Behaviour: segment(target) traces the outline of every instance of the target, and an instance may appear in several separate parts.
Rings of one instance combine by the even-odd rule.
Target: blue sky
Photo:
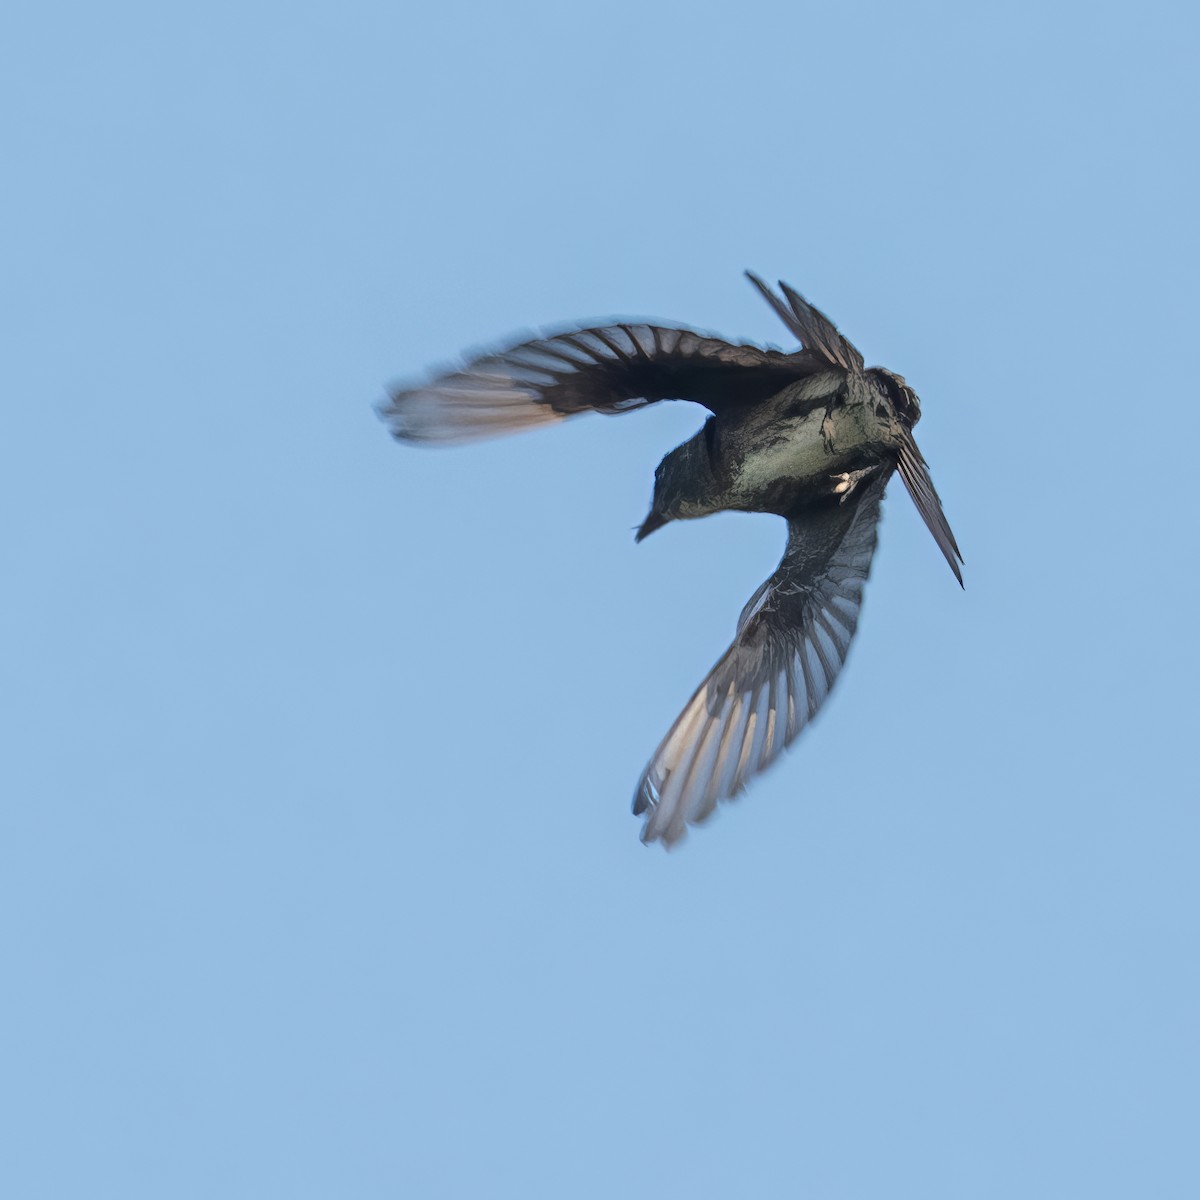
[[[634,4],[509,6],[13,4],[0,23],[0,113],[7,181],[0,198],[5,421],[0,478],[5,558],[0,846],[0,1179],[18,1197],[726,1197],[1192,1197],[1200,1190],[1197,881],[1195,428],[1197,17],[1185,6]],[[779,344],[787,335],[740,275],[745,267],[788,280],[830,313],[868,358],[907,375],[925,404],[919,435],[967,562],[960,592],[899,485],[892,485],[859,635],[833,701],[780,767],[671,856],[640,846],[628,800],[647,755],[731,635],[742,604],[782,551],[777,519],[729,515],[674,527],[635,547],[656,464],[704,415],[685,404],[444,452],[393,445],[371,409],[386,385],[525,329],[590,318],[643,315]]]

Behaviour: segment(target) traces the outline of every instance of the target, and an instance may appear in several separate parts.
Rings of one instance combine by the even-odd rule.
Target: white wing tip
[[[500,381],[452,380],[421,387],[395,390],[377,410],[395,439],[414,442],[460,443],[511,433],[562,420],[564,416],[546,404],[538,402],[534,391]]]

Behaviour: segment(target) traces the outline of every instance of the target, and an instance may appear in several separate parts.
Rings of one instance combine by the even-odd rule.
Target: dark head
[[[656,468],[654,490],[650,512],[636,534],[636,540],[640,541],[672,520],[694,518],[711,514],[721,507],[721,493],[712,471],[709,443],[713,418],[693,437],[667,454]]]

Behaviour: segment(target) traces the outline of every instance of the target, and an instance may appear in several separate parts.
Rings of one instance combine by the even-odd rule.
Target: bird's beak
[[[639,543],[651,533],[668,523],[670,519],[652,509],[636,533],[635,541]]]

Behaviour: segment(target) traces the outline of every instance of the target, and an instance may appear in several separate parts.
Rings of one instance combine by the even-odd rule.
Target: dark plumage
[[[822,313],[781,282],[782,299],[749,272],[748,276],[803,347],[792,353],[725,341],[678,327],[630,323],[565,331],[480,357],[425,384],[395,391],[380,413],[399,440],[447,444],[518,431],[587,411],[615,414],[668,398],[696,401],[713,414],[697,434],[667,455],[656,470],[652,504],[637,540],[672,520],[694,518],[725,510],[775,513],[788,519],[788,544],[779,566],[744,607],[733,643],[689,701],[651,759],[637,787],[632,811],[645,817],[642,840],[674,843],[779,756],[817,712],[833,686],[855,631],[873,553],[884,487],[896,469],[960,584],[962,558],[911,430],[920,417],[919,400],[901,377],[881,368],[865,368],[862,356]]]

